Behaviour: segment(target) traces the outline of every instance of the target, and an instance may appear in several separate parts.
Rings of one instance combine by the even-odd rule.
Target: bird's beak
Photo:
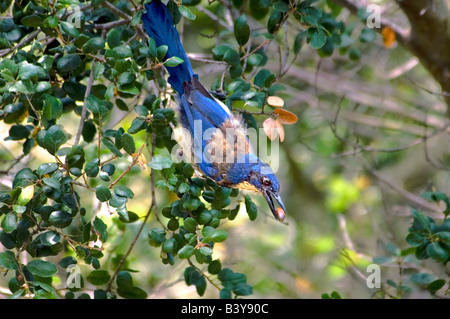
[[[263,195],[268,203],[271,210],[274,216],[278,221],[282,222],[284,219],[286,214],[286,210],[283,202],[279,193],[275,193],[268,190],[266,191],[262,191]],[[273,201],[272,197],[275,198],[278,203],[280,207],[276,209]]]

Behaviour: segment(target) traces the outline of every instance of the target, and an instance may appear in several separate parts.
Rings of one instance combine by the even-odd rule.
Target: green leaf
[[[113,51],[117,56],[118,58],[122,59],[130,57],[133,55],[131,48],[127,45],[122,45],[114,48]]]
[[[109,205],[116,208],[120,208],[124,206],[124,204],[126,204],[128,200],[126,197],[117,196],[115,193],[112,193],[112,196],[108,203],[109,203]],[[126,211],[119,210],[118,212],[121,217],[122,217],[123,214],[123,218],[122,219],[126,221],[124,222],[129,222],[129,220],[128,211],[124,210]]]
[[[252,15],[255,19],[260,20],[266,16],[267,15],[269,11],[269,7],[272,3],[271,1],[257,0],[250,0],[249,8]]]
[[[421,245],[425,239],[423,236],[416,232],[412,232],[414,233],[409,233],[406,238],[406,242],[413,247],[417,247]]]
[[[425,285],[429,284],[435,280],[435,276],[427,273],[419,273],[412,275],[410,278],[411,281],[418,284]]]
[[[162,245],[162,244],[165,240],[165,231],[162,229],[156,228],[154,228],[149,231],[148,236],[149,240],[149,244],[154,247],[158,247]]]
[[[414,221],[415,221],[420,225],[422,229],[430,231],[429,230],[431,229],[431,225],[429,219],[422,213],[414,209],[412,209],[411,212],[414,217]]]
[[[123,85],[129,84],[133,82],[136,78],[135,74],[130,72],[125,72],[121,74],[118,80],[118,84]]]
[[[233,79],[240,77],[243,72],[243,70],[241,66],[239,65],[233,65],[235,66],[231,66],[229,70],[230,77]]]
[[[15,25],[14,21],[12,18],[4,17],[5,18],[0,21],[0,32],[8,32],[14,29]]]
[[[223,57],[224,61],[225,61],[231,65],[234,66],[240,66],[240,56],[238,52],[233,49],[228,49],[230,50],[227,50]]]
[[[133,137],[128,133],[123,133],[121,140],[123,148],[129,155],[133,155],[136,151],[135,143]]]
[[[190,211],[195,211],[201,204],[201,203],[200,199],[196,197],[193,197],[188,200],[188,201],[183,204],[183,207],[189,210]],[[199,217],[199,223],[200,221],[201,217],[200,219]]]
[[[266,80],[271,76],[271,72],[270,71],[266,69],[261,69],[256,75],[254,79],[254,84],[259,87],[264,87],[265,85]]]
[[[172,57],[168,59],[163,63],[163,64],[168,67],[175,67],[184,62],[185,61],[178,57]]]
[[[370,28],[369,28],[365,27],[367,28],[362,29],[361,33],[359,37],[359,40],[363,43],[373,42],[376,38],[376,34],[375,31]]]
[[[441,231],[442,232],[438,232],[435,234],[440,240],[440,241],[448,245],[450,245],[450,232],[446,231],[445,232]]]
[[[247,22],[247,20],[245,14],[243,14],[237,18],[234,24],[234,34],[237,41],[240,46],[244,46],[248,41],[250,36],[250,28]]]
[[[279,29],[281,21],[282,21],[283,17],[283,13],[277,10],[273,10],[272,13],[271,13],[267,23],[267,29],[270,34],[273,34]]]
[[[198,218],[198,222],[199,224],[204,225],[210,222],[212,218],[211,212],[207,210],[205,210],[201,212]]]
[[[252,198],[248,195],[245,195],[245,202],[246,210],[250,220],[252,221],[256,219],[257,215],[257,208],[256,206],[251,199]]]
[[[435,293],[445,285],[446,281],[442,279],[437,279],[429,284],[426,288],[429,292],[433,294]]]
[[[85,166],[85,172],[88,177],[95,177],[98,175],[99,171],[99,167],[98,165],[100,161],[99,158],[92,158]]]
[[[57,17],[55,16],[48,16],[44,21],[44,22],[43,26],[45,27],[56,28],[58,25],[59,21]]]
[[[215,275],[220,273],[221,269],[221,264],[220,260],[216,259],[217,260],[213,260],[208,266],[208,272],[211,274]]]
[[[115,170],[115,168],[114,164],[112,164],[108,163],[108,164],[103,165],[101,169],[102,171],[107,173],[110,177],[111,176],[114,174]]]
[[[122,157],[123,155],[120,151],[110,139],[106,137],[103,137],[101,141],[112,153],[118,157]]]
[[[222,242],[226,240],[228,236],[228,233],[224,230],[215,230],[210,234],[209,234],[205,241],[206,242],[212,241],[215,242]]]
[[[33,198],[34,194],[34,185],[29,185],[21,190],[21,192],[17,200],[17,202],[20,206],[24,206],[25,205]]]
[[[204,246],[199,249],[201,250],[199,250],[202,255],[208,256],[212,255],[213,252],[211,248],[207,246]]]
[[[48,231],[43,233],[42,233],[39,238],[40,238],[40,242],[45,246],[51,246],[57,244],[61,239],[61,235],[53,231]]]
[[[50,215],[48,220],[53,225],[58,228],[64,228],[70,225],[72,221],[72,215],[69,213],[65,211],[61,210],[56,210],[58,211],[53,211]]]
[[[150,37],[148,40],[148,44],[149,56],[154,59],[155,58],[157,57],[157,49],[156,44],[154,39]]]
[[[273,6],[274,9],[279,11],[285,13],[289,11],[289,5],[286,3],[282,1],[276,1]]]
[[[57,273],[57,267],[53,264],[49,262],[41,260],[31,260],[33,261],[28,262],[27,267],[28,271],[29,271],[33,274],[42,277],[51,277]]]
[[[319,49],[325,45],[326,41],[326,35],[324,31],[322,29],[318,28],[309,28],[308,31],[310,41],[310,45],[315,49]]]
[[[90,283],[96,286],[104,285],[104,284],[108,283],[111,278],[110,274],[105,270],[93,270],[86,278],[86,280]]]
[[[430,257],[438,262],[444,262],[448,259],[449,255],[448,251],[447,250],[443,248],[441,244],[437,242],[432,242],[427,246],[426,251]]]
[[[59,189],[61,187],[60,183],[56,180],[52,178],[48,178],[46,177],[42,180],[44,184],[55,189]]]
[[[181,14],[181,15],[190,20],[194,20],[196,19],[196,15],[191,12],[186,6],[182,5],[181,4],[178,8],[178,9]]]
[[[93,225],[95,230],[99,232],[100,238],[102,242],[106,242],[108,238],[107,226],[106,225],[100,218],[96,217],[94,220]]]
[[[146,299],[148,295],[147,294],[143,289],[137,287],[133,287],[130,289],[117,288],[117,292],[122,298],[129,299]]]
[[[259,66],[259,65],[263,59],[264,58],[262,54],[255,53],[251,55],[250,55],[247,60],[248,63],[253,66]]]
[[[105,47],[105,40],[101,37],[95,37],[90,39],[83,45],[82,49],[85,54],[91,53],[95,53]]]
[[[42,67],[32,64],[29,63],[25,61],[26,62],[21,63],[19,67],[19,71],[18,75],[21,80],[27,80],[33,77],[41,76],[45,76],[47,74],[46,73]]]
[[[141,92],[140,91],[133,82],[130,84],[124,85],[120,85],[118,86],[118,90],[123,93],[125,93],[133,95],[137,95]]]
[[[105,202],[112,198],[111,192],[106,186],[100,185],[96,188],[96,195],[97,199],[101,201],[101,202]]]
[[[23,17],[20,22],[25,26],[30,27],[38,27],[42,26],[44,22],[44,18],[38,15],[28,15],[24,17]]]
[[[43,163],[45,164],[41,164],[37,170],[37,175],[38,173],[39,177],[42,177],[47,174],[50,174],[57,170],[59,167],[57,163]]]
[[[183,194],[189,191],[190,189],[190,185],[184,182],[182,182],[178,188],[178,192],[182,194]]]
[[[171,231],[175,231],[179,228],[179,224],[178,219],[174,218],[172,218],[168,221],[167,226],[167,228]]]
[[[188,232],[193,233],[196,231],[197,227],[197,222],[194,218],[190,217],[184,219],[184,226]]]
[[[147,124],[145,120],[139,118],[135,118],[132,122],[132,123],[129,129],[128,128],[128,133],[133,134],[134,134],[146,128],[147,126]]]
[[[162,246],[162,249],[164,252],[171,253],[173,252],[176,244],[176,242],[174,238],[169,238],[165,240]]]
[[[233,49],[228,45],[221,45],[214,47],[212,50],[214,59],[217,60],[222,60],[225,54],[228,50]]]
[[[156,170],[161,170],[169,168],[172,166],[173,162],[170,157],[167,156],[157,155],[153,157],[152,162],[147,165]]]
[[[187,245],[178,251],[178,255],[180,259],[185,259],[191,257],[194,253],[195,248],[194,247],[190,245]]]
[[[195,286],[196,286],[196,289],[199,296],[203,296],[205,292],[207,287],[207,283],[205,278],[203,277],[205,276],[201,276],[197,282]]]
[[[56,153],[62,145],[68,141],[69,137],[69,136],[60,125],[52,125],[47,131],[44,138],[44,146],[48,151],[50,154],[55,155]]]
[[[134,287],[133,280],[131,274],[127,271],[120,271],[117,276],[116,281],[116,283],[119,289],[128,290],[132,289]]]
[[[336,291],[332,291],[331,296],[332,299],[342,299],[342,296],[337,292]]]
[[[58,295],[53,287],[47,284],[38,281],[34,281],[33,283],[36,288],[35,289],[35,298],[38,299],[58,299]]]
[[[81,65],[81,59],[79,55],[77,54],[68,54],[58,60],[57,64],[57,68],[62,72],[69,72],[77,68]]]
[[[73,37],[78,37],[79,35],[79,31],[71,24],[67,22],[62,21],[59,26],[61,31],[62,32]]]
[[[6,268],[7,269],[16,270],[18,269],[17,262],[14,255],[11,251],[8,251],[4,252],[0,252],[0,267]]]
[[[16,205],[15,206],[14,204],[13,209],[16,213],[21,214],[25,212],[26,210],[26,206]]]
[[[243,283],[239,283],[241,284],[236,285],[234,289],[233,290],[234,293],[239,296],[247,296],[252,294],[253,292],[253,288],[247,284]]]
[[[19,289],[15,291],[8,299],[18,299],[24,295],[25,290],[23,289]]]
[[[131,199],[134,197],[134,194],[132,190],[126,186],[122,185],[119,185],[114,188],[114,193],[119,196],[124,197]]]
[[[120,38],[121,36],[119,30],[116,28],[112,28],[108,33],[106,37],[106,41],[107,41],[109,47],[112,49],[121,45],[121,41]]]
[[[222,288],[219,293],[220,299],[231,299],[232,297],[231,290],[227,288]]]
[[[158,47],[157,48],[157,58],[159,61],[163,61],[166,55],[168,50],[168,46],[166,45],[162,45]]]
[[[104,116],[112,109],[112,104],[109,102],[100,99],[91,94],[86,99],[86,106],[88,110],[97,115]]]

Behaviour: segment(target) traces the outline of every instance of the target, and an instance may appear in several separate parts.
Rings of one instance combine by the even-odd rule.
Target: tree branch
[[[450,18],[449,9],[446,0],[434,0],[430,1],[418,0],[396,0],[399,6],[409,20],[411,26],[409,31],[404,31],[400,29],[391,21],[381,17],[381,28],[375,29],[377,32],[381,32],[384,27],[389,26],[395,33],[397,41],[406,49],[416,56],[433,77],[441,86],[443,92],[450,92]],[[353,14],[357,14],[357,12],[369,4],[364,0],[360,0],[356,3],[350,0],[331,0],[334,2],[346,8]],[[450,118],[450,96],[443,94],[442,95],[447,105],[447,113]]]
[[[19,49],[26,45],[30,42],[39,34],[40,30],[38,29],[33,32],[26,37],[16,45],[14,47],[0,51],[0,57],[3,57],[7,55],[17,49]]]

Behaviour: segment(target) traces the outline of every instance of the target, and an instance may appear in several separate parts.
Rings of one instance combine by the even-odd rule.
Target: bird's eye
[[[272,183],[271,183],[270,179],[269,179],[265,177],[262,179],[262,184],[265,186],[271,186]]]

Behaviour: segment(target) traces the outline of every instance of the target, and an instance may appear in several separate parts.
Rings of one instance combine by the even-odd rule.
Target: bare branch
[[[3,57],[16,50],[21,48],[29,43],[39,34],[40,30],[39,29],[34,31],[26,37],[16,45],[14,47],[0,51],[0,57]]]

